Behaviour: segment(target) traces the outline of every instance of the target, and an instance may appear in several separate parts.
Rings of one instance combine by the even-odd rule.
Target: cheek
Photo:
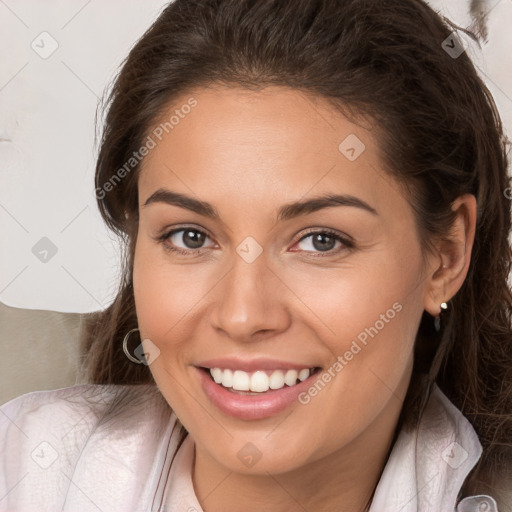
[[[390,247],[385,250],[381,250],[355,257],[336,267],[326,268],[292,265],[288,268],[282,267],[280,277],[293,291],[296,297],[295,315],[299,321],[307,321],[309,325],[331,349],[333,353],[340,354],[349,349],[352,340],[359,340],[362,344],[373,339],[386,339],[388,348],[392,345],[398,347],[413,340],[422,311],[423,287],[419,277],[421,273],[421,253],[412,246],[405,258],[399,248]],[[286,293],[285,286],[279,292]]]
[[[333,438],[326,440],[324,448],[327,452],[339,448],[339,443],[357,436],[360,431],[369,425],[387,408],[400,408],[408,387],[412,367],[414,342],[422,311],[422,287],[415,287],[416,280],[414,269],[400,271],[392,270],[391,266],[374,272],[347,272],[347,278],[340,277],[334,286],[328,278],[316,282],[322,286],[323,294],[317,288],[302,299],[313,310],[318,312],[319,319],[312,320],[310,327],[319,335],[319,342],[328,349],[330,355],[321,377],[325,384],[312,385],[300,398],[310,415],[320,419],[311,427],[314,436],[322,437],[329,425],[343,425],[342,429],[330,431]]]
[[[363,415],[363,410],[370,416],[379,410],[392,393],[403,397],[408,383],[408,377],[412,368],[412,356],[415,338],[423,310],[423,286],[420,278],[422,266],[421,253],[411,248],[406,258],[397,250],[388,250],[386,254],[376,253],[361,263],[316,274],[314,279],[307,273],[296,272],[292,281],[291,272],[287,279],[291,282],[304,307],[298,317],[299,321],[307,321],[307,326],[330,352],[330,359],[327,363],[326,379],[339,399],[340,408],[330,410],[331,422],[341,421],[348,411],[359,410]],[[311,398],[306,395],[305,402]]]
[[[197,265],[174,265],[170,263],[164,249],[148,238],[139,237],[135,252],[133,277],[134,295],[139,328],[143,337],[151,339],[159,348],[167,362],[172,364],[172,360],[165,353],[186,355],[188,345],[186,341],[192,338],[192,330],[197,324],[201,303],[211,287],[211,276],[206,275],[205,266]]]
[[[187,418],[187,394],[179,383],[186,380],[186,362],[189,358],[190,344],[186,342],[192,338],[189,319],[194,306],[198,301],[199,288],[194,286],[195,274],[192,270],[186,271],[170,264],[166,259],[163,249],[150,240],[139,237],[135,252],[133,276],[133,282],[136,312],[141,339],[149,338],[159,349],[159,355],[149,367],[156,384],[170,405],[181,418]]]

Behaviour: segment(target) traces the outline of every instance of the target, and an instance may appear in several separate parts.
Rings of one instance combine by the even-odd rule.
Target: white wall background
[[[111,0],[107,2],[95,0],[1,0],[0,8],[0,300],[10,306],[61,311],[84,312],[102,309],[112,301],[117,285],[119,256],[116,241],[104,227],[95,203],[93,179],[95,160],[94,136],[96,107],[102,94],[131,47],[157,16],[165,1]]]
[[[116,241],[103,225],[96,206],[93,181],[95,158],[94,135],[96,109],[99,99],[131,47],[156,17],[167,0],[110,0],[0,0],[0,301],[10,306],[31,309],[48,309],[64,312],[90,312],[110,305],[117,287],[119,254]],[[495,98],[509,132],[512,126],[512,0],[490,0],[482,3],[488,17],[489,38],[481,51],[475,48],[468,49]],[[467,0],[431,0],[431,4],[461,26],[471,26]]]

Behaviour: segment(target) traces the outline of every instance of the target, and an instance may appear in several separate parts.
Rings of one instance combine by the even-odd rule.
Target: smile
[[[263,393],[269,390],[279,390],[286,386],[291,387],[305,380],[314,372],[315,368],[305,368],[298,370],[293,369],[285,370],[259,370],[252,372],[247,372],[242,370],[238,370],[215,368],[210,368],[210,374],[215,382],[230,390],[257,393]]]
[[[244,420],[255,420],[267,418],[281,413],[289,407],[299,403],[298,396],[310,386],[313,379],[316,379],[321,367],[302,368],[298,367],[285,369],[287,365],[279,365],[275,362],[259,364],[255,361],[249,364],[245,364],[227,360],[223,362],[217,361],[213,365],[196,366],[195,370],[202,388],[210,403],[223,413],[229,416]],[[235,368],[245,366],[244,370]],[[271,368],[264,369],[265,365]]]

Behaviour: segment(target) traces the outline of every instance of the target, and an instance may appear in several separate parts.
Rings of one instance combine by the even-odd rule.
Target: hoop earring
[[[436,332],[439,332],[441,329],[441,315],[442,311],[447,309],[448,307],[447,303],[443,302],[440,306],[441,309],[439,314],[435,317],[434,324],[434,325]]]
[[[130,330],[125,336],[123,340],[123,350],[127,358],[131,361],[138,364],[143,364],[143,362],[139,360],[134,357],[129,353],[127,344],[130,337],[134,332],[139,331],[139,329],[137,328],[133,328],[135,329]]]

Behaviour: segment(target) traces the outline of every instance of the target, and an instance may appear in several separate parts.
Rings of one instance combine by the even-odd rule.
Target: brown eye
[[[197,229],[186,227],[169,231],[160,237],[160,242],[163,243],[166,249],[175,252],[186,255],[196,255],[202,252],[206,239],[210,239],[207,234]]]
[[[167,239],[172,241],[175,245],[179,241],[185,245],[185,248],[194,249],[201,248],[202,245],[207,237],[205,234],[197,230],[185,229],[172,232]],[[180,236],[179,233],[183,233]]]

